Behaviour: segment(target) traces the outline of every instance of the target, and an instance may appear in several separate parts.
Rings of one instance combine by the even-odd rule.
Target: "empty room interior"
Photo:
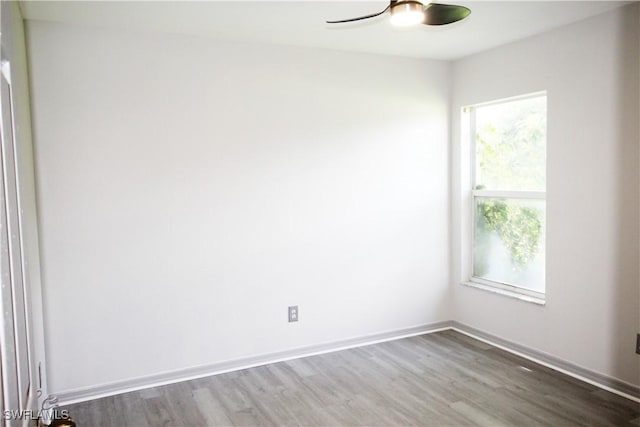
[[[439,426],[640,425],[640,1],[452,1],[448,4],[410,1],[2,1],[0,8],[2,173],[0,378],[2,425],[127,426],[300,425],[435,425]]]

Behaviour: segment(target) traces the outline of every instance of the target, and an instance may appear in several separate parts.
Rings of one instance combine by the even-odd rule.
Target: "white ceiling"
[[[463,21],[443,27],[419,27],[399,29],[390,26],[387,15],[353,24],[327,25],[324,20],[350,18],[380,11],[389,4],[385,1],[237,1],[22,1],[21,6],[25,19],[55,21],[86,25],[138,30],[148,30],[215,38],[221,40],[303,46],[414,57],[450,60],[462,57],[583,19],[629,3],[617,1],[476,1],[438,0],[445,3],[464,5],[472,10],[471,16]]]

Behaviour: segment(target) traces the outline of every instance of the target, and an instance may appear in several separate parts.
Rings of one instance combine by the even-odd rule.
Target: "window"
[[[465,109],[467,127],[471,137],[472,179],[471,197],[472,201],[471,281],[477,283],[543,299],[545,290],[545,236],[546,200],[546,94],[536,94],[522,97],[472,106]]]

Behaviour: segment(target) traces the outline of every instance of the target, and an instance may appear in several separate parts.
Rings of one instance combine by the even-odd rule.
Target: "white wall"
[[[638,82],[640,72],[638,42],[640,26],[636,4],[538,36],[457,61],[453,66],[453,167],[453,255],[452,270],[455,318],[462,323],[635,385],[640,385],[640,363],[634,349],[640,310],[638,259],[638,179],[640,135],[637,122],[639,113]],[[547,305],[543,307],[459,285],[468,275],[468,253],[465,249],[463,224],[468,224],[467,178],[465,174],[467,147],[460,145],[460,108],[465,105],[533,92],[548,90],[547,231]]]
[[[28,22],[38,180],[51,392],[64,391],[190,367],[450,319],[448,263],[448,95],[450,67],[448,63],[319,50],[219,43],[202,39],[97,30],[40,22]],[[300,323],[286,323],[287,305],[300,305]]]
[[[28,302],[28,328],[29,332],[31,388],[29,398],[33,399],[31,409],[36,409],[42,406],[36,402],[35,390],[41,387],[42,395],[47,396],[46,379],[46,369],[42,312],[40,258],[39,250],[33,151],[31,126],[30,103],[25,36],[22,16],[16,1],[2,1],[0,5],[1,9],[2,59],[9,61],[11,76],[11,106],[14,122],[14,132],[16,147],[18,195],[21,209],[20,215],[22,230],[22,242],[24,277],[26,286],[25,293]],[[41,364],[43,377],[41,384],[38,372],[38,365]]]

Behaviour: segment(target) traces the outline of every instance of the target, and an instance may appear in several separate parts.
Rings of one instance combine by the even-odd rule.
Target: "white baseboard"
[[[143,389],[160,386],[273,363],[315,355],[327,353],[420,335],[452,329],[507,351],[632,400],[640,402],[640,387],[587,369],[531,348],[515,343],[455,321],[445,321],[396,330],[278,352],[184,369],[79,389],[56,393],[60,406],[64,406],[81,402]]]
[[[637,402],[640,402],[640,387],[603,374],[592,371],[567,361],[525,346],[515,343],[455,321],[452,321],[452,329],[464,334],[502,349],[509,352],[583,381]]]
[[[189,368],[121,381],[95,386],[55,393],[61,406],[67,405],[148,388],[170,384],[273,363],[357,347],[450,329],[452,325],[452,321],[445,321],[402,329],[373,334],[327,343],[245,358]]]

